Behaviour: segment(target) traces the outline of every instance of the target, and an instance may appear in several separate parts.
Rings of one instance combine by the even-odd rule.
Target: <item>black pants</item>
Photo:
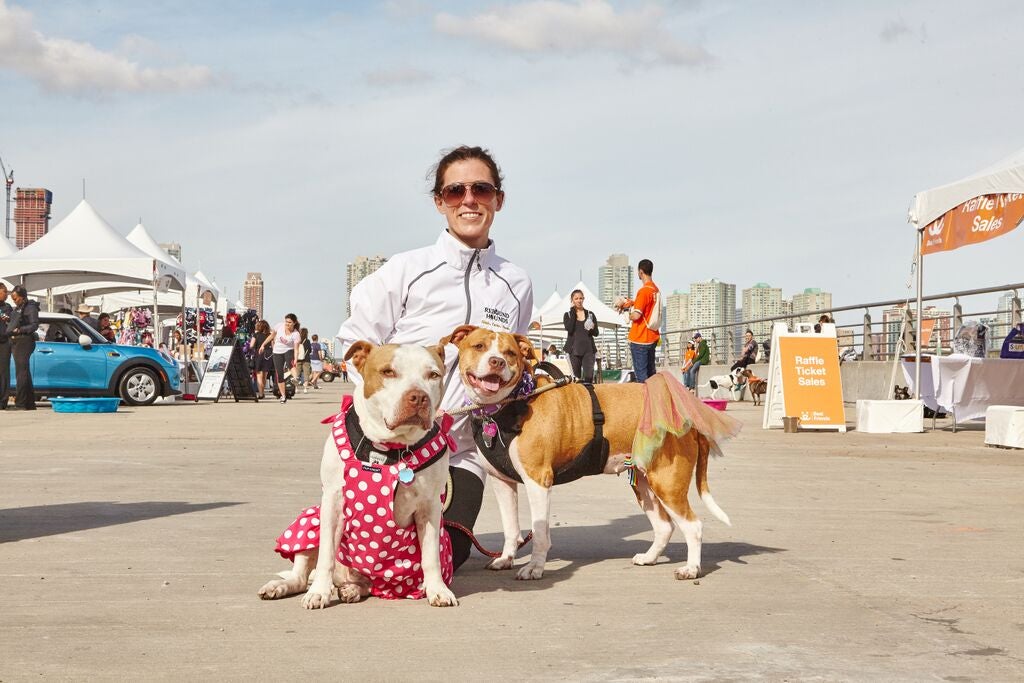
[[[473,529],[482,503],[484,484],[476,475],[462,468],[451,466],[449,469],[451,488],[448,492],[450,499],[450,505],[444,513],[445,519],[457,522],[469,530]],[[453,565],[456,570],[469,558],[471,550],[471,540],[467,535],[456,529],[449,526],[448,530],[452,545]]]
[[[748,365],[754,362],[754,360],[748,357],[741,359],[737,361],[731,366],[730,371],[733,371],[739,368],[745,369]]]
[[[11,345],[9,340],[5,340],[0,343],[0,410],[7,409],[10,384],[10,371]]]
[[[32,382],[30,367],[30,356],[34,351],[36,343],[33,335],[16,337],[11,340],[11,353],[14,359],[17,386],[16,390],[15,405],[26,410],[35,410],[34,388]]]
[[[594,374],[595,352],[589,352],[582,355],[578,355],[570,354],[569,358],[573,373],[576,378],[589,383],[593,383],[594,379]]]

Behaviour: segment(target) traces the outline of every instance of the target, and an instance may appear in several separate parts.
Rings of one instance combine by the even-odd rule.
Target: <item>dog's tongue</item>
[[[490,392],[497,392],[501,386],[500,380],[492,375],[487,377],[478,378],[480,386],[484,389]]]

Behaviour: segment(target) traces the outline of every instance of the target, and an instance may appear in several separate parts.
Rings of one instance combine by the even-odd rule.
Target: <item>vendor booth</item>
[[[1024,149],[993,165],[955,182],[918,193],[914,198],[909,213],[909,221],[918,233],[916,339],[923,340],[922,319],[923,256],[985,242],[1015,230],[1024,218]],[[990,359],[967,354],[942,358],[933,357],[922,363],[921,343],[916,343],[912,366],[905,368],[908,379],[912,377],[915,394],[934,410],[945,409],[952,411],[957,421],[983,416],[988,408],[997,403],[1024,405],[1024,364],[1017,366],[1018,360]]]

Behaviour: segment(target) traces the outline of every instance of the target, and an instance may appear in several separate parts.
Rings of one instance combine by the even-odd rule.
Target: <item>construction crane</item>
[[[2,172],[6,185],[6,201],[5,224],[5,236],[9,241],[10,237],[11,202],[11,193],[14,182],[14,173],[13,168],[8,172],[0,157],[0,172]]]

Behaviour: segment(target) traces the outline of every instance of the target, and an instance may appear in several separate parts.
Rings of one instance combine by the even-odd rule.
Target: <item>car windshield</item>
[[[80,335],[85,334],[91,339],[93,344],[106,344],[110,343],[96,331],[80,320],[62,318],[58,319],[48,318],[42,314],[37,332],[39,340],[47,342],[55,342],[78,343]]]

